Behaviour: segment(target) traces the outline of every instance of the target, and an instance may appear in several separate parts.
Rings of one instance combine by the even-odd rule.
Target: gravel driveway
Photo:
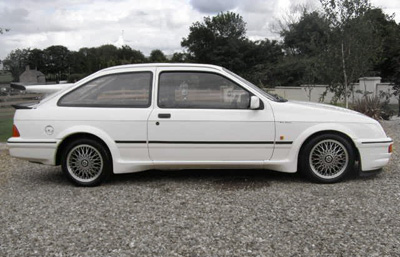
[[[81,188],[73,186],[64,178],[60,168],[33,164],[8,157],[7,150],[0,150],[0,256],[306,256],[400,256],[400,164],[399,160],[400,120],[382,122],[386,131],[395,141],[395,153],[389,165],[379,175],[368,178],[351,178],[339,184],[327,185],[314,184],[304,180],[296,174],[285,174],[261,171],[222,171],[153,171],[112,177],[107,183],[95,188]]]

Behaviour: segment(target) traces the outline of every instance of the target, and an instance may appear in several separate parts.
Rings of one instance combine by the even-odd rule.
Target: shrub
[[[85,75],[87,74],[72,73],[74,74],[69,75],[67,81],[68,79],[68,83],[74,83],[87,76]]]
[[[376,96],[370,96],[366,95],[368,96],[363,97],[360,99],[356,99],[354,104],[353,106],[353,110],[357,111],[375,119],[378,120],[380,119],[389,120],[391,116],[393,116],[393,112],[389,107],[389,102],[387,101],[382,101],[381,103],[381,98],[380,98]]]

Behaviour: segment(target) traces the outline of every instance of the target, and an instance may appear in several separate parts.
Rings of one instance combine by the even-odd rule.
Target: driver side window
[[[250,103],[250,93],[230,80],[218,74],[203,72],[161,72],[159,82],[158,106],[161,108],[182,108],[205,109],[249,109]]]

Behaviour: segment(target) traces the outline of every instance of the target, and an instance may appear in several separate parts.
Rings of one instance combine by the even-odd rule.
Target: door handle
[[[159,115],[158,113],[158,118],[168,119],[171,118],[171,114],[167,113],[160,113]]]

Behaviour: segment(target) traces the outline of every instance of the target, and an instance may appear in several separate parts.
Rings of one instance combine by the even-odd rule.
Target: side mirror
[[[260,99],[256,96],[251,96],[250,103],[250,109],[255,110],[259,109],[260,107]]]

